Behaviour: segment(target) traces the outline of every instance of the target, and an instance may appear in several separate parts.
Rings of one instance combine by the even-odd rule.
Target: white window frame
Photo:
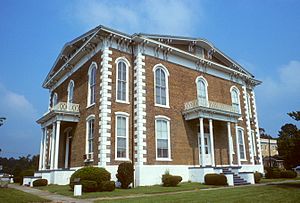
[[[55,91],[52,96],[52,108],[54,108],[58,103],[58,95]]]
[[[253,149],[254,156],[258,156],[257,155],[256,146],[257,148],[256,144],[256,140],[255,131],[253,130],[251,130],[252,145],[252,151]]]
[[[91,106],[95,105],[95,103],[96,101],[92,103],[91,102],[91,91],[90,84],[92,69],[95,68],[95,84],[96,82],[96,77],[97,79],[96,75],[98,67],[96,62],[92,62],[89,68],[88,73],[88,87],[87,102],[87,108],[89,108]],[[95,92],[95,99],[96,97],[96,90]],[[95,86],[96,88],[96,85]]]
[[[205,92],[206,96],[205,100],[206,100],[204,104],[203,102],[203,104],[208,107],[208,83],[206,79],[202,76],[198,76],[195,81],[196,85],[197,94],[197,98],[198,102],[201,102],[198,104],[202,104],[202,102],[199,100],[200,94],[199,82],[202,81],[204,83],[205,87]]]
[[[252,113],[251,106],[251,102],[249,93],[247,93],[247,102],[248,108],[249,118],[252,118]]]
[[[116,91],[116,95],[115,96],[116,102],[129,104],[129,72],[130,64],[128,60],[124,57],[120,57],[115,60],[116,68],[116,89],[115,87]],[[118,65],[120,62],[124,62],[126,67],[126,84],[125,101],[123,100],[119,100],[118,97],[118,75],[119,77],[118,72],[119,72],[118,69],[119,68]]]
[[[241,113],[241,109],[240,98],[240,93],[239,89],[235,86],[232,86],[230,89],[231,96],[232,106],[234,106],[233,103],[234,105],[233,100],[233,92],[236,91],[237,95],[238,103],[238,108],[239,106],[238,110],[240,114]]]
[[[94,149],[92,147],[92,152],[89,152],[89,129],[90,131],[89,126],[90,128],[89,123],[92,120],[94,120],[94,132],[92,145],[93,145],[95,136],[95,115],[93,114],[91,115],[89,115],[86,119],[86,139],[85,154],[88,155],[90,156],[88,157],[92,157],[92,159],[89,160],[92,161],[93,161],[93,154]]]
[[[245,137],[244,133],[244,129],[242,127],[238,127],[237,130],[237,137],[238,135],[239,136],[239,131],[243,132],[241,133],[242,137],[243,146],[244,154],[244,159],[241,158],[240,144],[241,143],[238,143],[239,152],[240,154],[239,154],[241,162],[242,161],[247,161],[246,152],[245,142],[244,135]],[[238,136],[238,142],[239,140],[240,142],[240,140]]]
[[[69,83],[68,88],[68,93],[67,104],[74,103],[74,89],[75,85],[74,87],[74,82],[72,79]],[[72,92],[72,97],[72,102],[70,102],[71,97],[70,99],[71,95],[70,92]],[[71,84],[72,86],[72,91],[71,90]]]
[[[170,131],[170,125],[171,119],[169,117],[161,115],[157,115],[159,116],[155,116],[155,146],[156,160],[159,161],[172,161],[171,154],[171,148]],[[168,157],[164,158],[158,157],[157,150],[157,121],[159,120],[163,120],[167,122],[167,126],[168,134],[167,133],[168,139]]]
[[[118,161],[130,161],[129,156],[129,116],[131,115],[125,112],[115,112],[115,160]],[[117,148],[118,144],[117,137],[118,139],[117,130],[117,118],[119,117],[123,117],[125,118],[126,132],[126,157],[117,157]]]
[[[156,64],[153,68],[154,82],[154,102],[155,106],[165,108],[170,108],[169,103],[169,84],[168,80],[169,76],[170,75],[168,70],[164,65],[160,64]],[[158,104],[156,101],[156,70],[159,69],[160,67],[165,74],[166,90],[166,105]]]

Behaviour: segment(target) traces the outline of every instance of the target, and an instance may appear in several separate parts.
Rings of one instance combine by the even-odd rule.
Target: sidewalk
[[[73,198],[66,196],[61,195],[48,192],[49,191],[44,191],[29,187],[17,185],[15,184],[9,184],[8,187],[23,191],[24,192],[32,194],[52,201],[52,202],[59,203],[90,203],[94,201],[92,200],[84,199],[79,199]]]

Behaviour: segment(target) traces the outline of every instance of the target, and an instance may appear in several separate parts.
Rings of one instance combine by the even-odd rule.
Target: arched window
[[[153,70],[155,74],[154,80],[155,84],[155,105],[165,107],[169,107],[169,99],[168,80],[169,73],[168,71],[163,65],[159,64],[160,65],[156,65]]]
[[[169,160],[171,159],[170,138],[170,120],[168,117],[162,116],[156,116],[155,119],[155,125],[156,145],[156,159],[159,160]]]
[[[95,117],[94,115],[90,115],[86,120],[86,151],[87,159],[92,159],[93,149],[93,141],[95,133]]]
[[[240,101],[239,96],[240,94],[238,89],[234,86],[232,87],[231,88],[231,95],[232,105],[234,109],[237,113],[240,113],[241,112],[240,107]]]
[[[95,103],[96,93],[96,72],[97,66],[95,62],[93,62],[90,67],[89,69],[88,76],[88,106],[89,106]]]
[[[208,84],[204,77],[203,76],[199,76],[199,78],[198,76],[196,80],[197,88],[197,94],[198,104],[201,106],[208,106],[208,93],[207,88]]]
[[[73,103],[74,89],[74,82],[72,79],[69,83],[68,88],[68,98],[67,103]]]
[[[57,93],[54,93],[52,97],[52,107],[55,107],[57,105],[58,101],[58,97]]]
[[[129,85],[128,80],[129,75],[128,70],[129,64],[125,57],[121,57],[116,60],[117,67],[116,80],[116,101],[119,102],[129,102],[129,98],[128,93]]]
[[[238,144],[240,155],[240,159],[242,160],[246,160],[246,153],[244,139],[244,130],[242,128],[238,128]]]

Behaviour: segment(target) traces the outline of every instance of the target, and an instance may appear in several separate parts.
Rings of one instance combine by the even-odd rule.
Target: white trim
[[[171,151],[171,147],[170,132],[170,123],[171,119],[165,116],[158,115],[160,116],[155,116],[155,144],[156,160],[159,161],[172,161]],[[168,143],[168,157],[165,157],[161,158],[157,156],[157,121],[160,120],[166,121],[167,125],[167,129]]]
[[[115,86],[116,86],[115,90],[116,88],[115,100],[116,102],[129,104],[129,72],[130,64],[128,60],[123,56],[124,57],[119,57],[115,60],[116,68],[116,75],[115,82],[116,80]],[[118,69],[118,65],[120,62],[124,62],[126,67],[126,86],[125,101],[123,100],[119,100],[118,97],[118,71],[119,73]]]
[[[73,80],[69,80],[71,81],[69,82],[67,92],[68,92],[67,95],[67,104],[72,103],[74,103],[74,93],[75,85]],[[72,101],[70,102],[69,103],[70,99],[70,92],[71,88],[70,90],[71,87],[71,83],[73,85],[72,90]]]
[[[94,120],[94,129],[93,142],[94,144],[95,130],[95,116],[96,115],[93,114],[89,115],[86,119],[86,137],[85,142],[86,140],[85,145],[85,152],[86,156],[88,154],[93,154],[94,149],[92,147],[92,151],[93,152],[89,153],[89,129],[90,131],[89,126],[90,128],[89,123],[92,120]]]
[[[168,70],[165,66],[160,63],[161,64],[157,64],[153,67],[152,71],[153,69],[154,87],[154,105],[158,107],[166,108],[170,108],[169,103],[169,79],[168,81],[169,75],[170,75]],[[161,69],[165,74],[166,91],[166,105],[160,104],[159,105],[156,101],[156,70],[159,69],[160,67]]]
[[[95,99],[95,102],[91,103],[91,93],[90,84],[91,72],[94,67],[95,67],[96,72],[95,73],[95,82],[96,84],[97,73],[96,75],[98,67],[96,62],[93,61],[89,67],[88,72],[88,87],[87,102],[87,108],[88,108],[94,104],[95,104],[96,101]],[[96,90],[95,92],[95,98],[96,96]]]
[[[238,98],[239,109],[239,113],[241,113],[241,106],[240,97],[240,93],[239,89],[235,86],[231,86],[230,90],[231,96],[231,100],[233,105],[232,97],[233,99],[232,94],[233,93],[231,92],[236,91],[238,95],[237,94]]]
[[[237,145],[238,143],[238,147],[240,147],[239,144],[240,144],[239,141],[239,130],[241,130],[242,134],[243,147],[244,151],[244,158],[243,160],[240,156],[240,161],[247,161],[246,152],[245,142],[244,135],[245,137],[244,132],[244,128],[243,128],[239,126],[237,128],[237,133],[238,141]],[[240,155],[240,151],[239,149],[239,153]]]
[[[249,118],[252,118],[252,114],[251,105],[250,95],[251,94],[247,93],[247,102],[249,114]]]
[[[124,161],[129,160],[129,114],[125,112],[115,112],[115,160],[118,161]],[[117,153],[118,139],[117,130],[118,126],[117,125],[117,121],[118,117],[122,117],[125,118],[126,134],[125,136],[126,140],[126,157],[117,157]]]
[[[202,76],[198,76],[195,80],[196,86],[197,95],[197,99],[199,99],[200,92],[199,91],[198,83],[199,81],[203,81],[205,85],[206,101],[207,107],[208,105],[208,83],[206,79]]]
[[[55,154],[54,165],[54,169],[58,169],[58,165],[59,153],[59,149],[60,133],[60,127],[61,121],[56,121],[56,129],[55,144]]]

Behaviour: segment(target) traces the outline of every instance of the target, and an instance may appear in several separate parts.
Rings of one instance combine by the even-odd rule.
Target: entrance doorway
[[[205,146],[204,152],[205,150],[204,159],[205,165],[212,165],[212,163],[211,148],[210,137],[208,133],[204,133],[204,148]],[[200,133],[198,133],[198,137],[199,153],[199,157],[201,157],[201,138]],[[202,163],[203,166],[203,161],[201,161]]]

